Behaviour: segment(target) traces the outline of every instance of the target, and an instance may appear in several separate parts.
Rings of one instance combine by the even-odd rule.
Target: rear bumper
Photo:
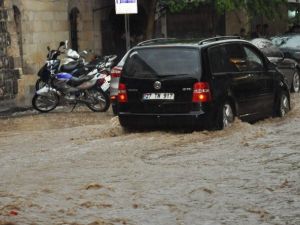
[[[208,124],[209,120],[206,115],[203,111],[195,111],[197,112],[192,112],[184,114],[144,114],[136,113],[120,112],[118,114],[121,125],[125,127],[175,127],[180,128],[184,127],[195,128],[205,128]]]

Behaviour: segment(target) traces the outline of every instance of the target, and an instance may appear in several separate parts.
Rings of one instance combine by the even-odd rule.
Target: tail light
[[[128,102],[128,98],[126,89],[126,85],[122,83],[119,84],[118,100],[119,103],[124,103]]]
[[[194,84],[193,91],[193,102],[196,103],[202,102],[207,102],[211,101],[212,97],[211,96],[211,92],[209,86],[210,85],[206,82],[198,82]]]
[[[114,66],[116,67],[112,68],[111,73],[111,77],[114,78],[119,78],[121,76],[122,68],[123,67]]]

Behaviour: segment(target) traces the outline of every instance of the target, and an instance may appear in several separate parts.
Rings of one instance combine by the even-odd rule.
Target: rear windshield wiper
[[[195,74],[194,76],[191,74],[170,74],[168,75],[163,75],[157,76],[164,79],[162,80],[166,80],[173,79],[171,80],[176,79],[183,79],[192,78],[196,78]]]

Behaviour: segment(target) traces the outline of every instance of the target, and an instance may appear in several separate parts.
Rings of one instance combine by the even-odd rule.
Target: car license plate
[[[143,100],[174,100],[174,95],[175,97],[174,93],[144,93],[143,98]]]

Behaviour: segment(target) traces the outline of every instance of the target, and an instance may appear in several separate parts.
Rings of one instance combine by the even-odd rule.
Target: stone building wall
[[[7,3],[7,8],[12,9],[14,5],[20,10],[21,14],[23,61],[23,74],[32,74],[37,72],[38,70],[44,63],[47,52],[46,47],[57,48],[59,41],[70,40],[70,32],[69,13],[72,8],[76,7],[79,9],[78,32],[78,40],[80,49],[86,49],[88,48],[93,49],[93,30],[92,1],[84,0],[61,0],[57,1],[45,0],[8,0]]]
[[[247,34],[249,35],[256,30],[255,29],[255,28],[257,24],[259,24],[263,26],[264,24],[268,24],[268,36],[272,36],[283,33],[287,30],[288,27],[287,8],[283,6],[280,10],[280,15],[282,16],[276,16],[273,18],[269,18],[269,19],[264,16],[258,15],[250,17],[247,13],[247,12],[243,10],[226,12],[226,35],[230,35],[239,34],[241,28],[245,28]]]
[[[100,32],[100,27],[95,27],[94,23],[95,17],[93,10],[94,5],[97,0],[6,0],[0,0],[3,4],[7,13],[6,27],[11,41],[10,45],[6,49],[4,54],[13,59],[14,63],[10,64],[19,71],[18,78],[13,78],[14,88],[9,88],[11,103],[17,105],[31,105],[31,99],[34,93],[34,86],[37,78],[36,74],[45,62],[47,53],[47,46],[53,49],[58,47],[59,41],[69,40],[70,44],[70,23],[69,16],[72,9],[76,7],[79,10],[77,32],[79,50],[95,48],[95,33]],[[2,80],[8,80],[13,75],[5,74],[1,78],[0,74],[0,112],[1,110],[1,105],[7,105],[7,102],[3,102],[3,98],[1,98],[1,88]],[[96,53],[100,53],[101,49],[98,44]],[[16,12],[19,12],[19,18],[16,18]]]
[[[20,75],[19,70],[15,69],[15,64],[14,59],[20,56],[17,54],[12,54],[12,47],[15,43],[15,39],[13,35],[14,34],[10,34],[10,13],[3,1],[0,1],[0,107],[5,104],[6,106],[12,104],[13,101],[18,93],[18,80]]]

